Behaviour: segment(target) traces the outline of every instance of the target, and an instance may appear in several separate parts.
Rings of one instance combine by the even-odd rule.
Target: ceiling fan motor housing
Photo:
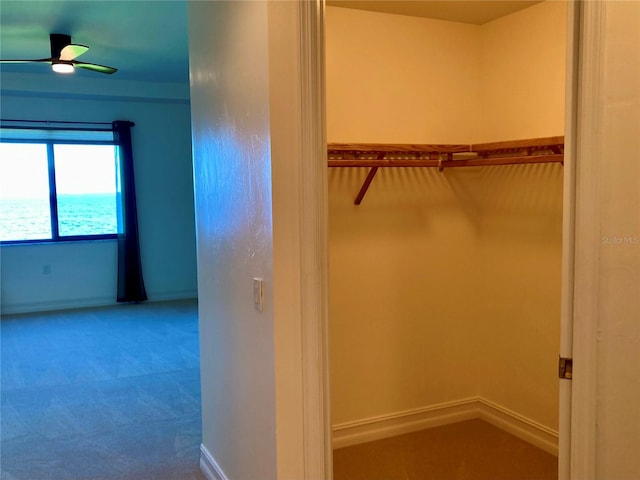
[[[71,36],[64,34],[50,34],[51,56],[53,58],[59,58],[61,54],[62,49],[67,46],[71,44]]]

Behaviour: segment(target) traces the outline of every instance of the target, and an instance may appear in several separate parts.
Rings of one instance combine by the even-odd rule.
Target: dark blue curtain
[[[133,152],[131,138],[131,128],[136,124],[126,121],[114,121],[113,126],[114,140],[116,145],[118,168],[118,186],[120,194],[121,206],[118,239],[118,269],[117,302],[141,302],[147,300],[147,295],[145,290],[140,257],[137,214],[134,174]]]

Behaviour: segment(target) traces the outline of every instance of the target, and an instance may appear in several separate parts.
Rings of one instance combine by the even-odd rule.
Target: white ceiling
[[[79,60],[86,62],[111,66],[120,69],[111,76],[77,69],[73,76],[109,78],[127,80],[177,82],[188,82],[187,0],[144,1],[138,0],[45,0],[0,0],[0,59],[27,59],[46,58],[50,56],[49,33],[61,33],[71,35],[73,42],[91,47]],[[51,71],[47,64],[1,64],[2,71],[13,71],[35,73]]]
[[[71,35],[73,42],[89,46],[90,50],[81,57],[81,61],[117,67],[118,71],[111,77],[90,71],[78,70],[73,74],[78,76],[161,82],[188,82],[188,55],[187,2],[191,0],[0,0],[0,59],[36,59],[50,57],[49,33],[61,33]],[[539,1],[513,0],[488,1],[482,0],[411,1],[397,0],[375,0],[371,1],[329,0],[327,4],[347,7],[479,24],[530,6]],[[1,72],[50,73],[50,67],[45,64],[1,64]]]

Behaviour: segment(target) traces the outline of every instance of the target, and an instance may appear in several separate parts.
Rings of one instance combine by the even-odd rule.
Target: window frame
[[[51,238],[14,240],[0,240],[0,245],[18,245],[52,243],[60,243],[82,241],[92,241],[113,240],[118,238],[119,233],[99,234],[60,236],[59,232],[57,192],[55,172],[55,168],[54,145],[68,144],[69,145],[108,145],[117,148],[115,141],[99,140],[81,140],[57,139],[53,138],[45,139],[39,139],[21,138],[16,136],[9,138],[0,138],[0,143],[27,144],[42,144],[46,145],[47,151],[47,162],[49,193],[49,212],[51,228]],[[113,131],[110,129],[77,129],[75,130],[104,131]],[[75,129],[65,128],[67,129],[48,129],[53,131],[58,130],[70,131]],[[38,128],[38,130],[46,130],[43,128]],[[116,159],[114,155],[114,163]]]

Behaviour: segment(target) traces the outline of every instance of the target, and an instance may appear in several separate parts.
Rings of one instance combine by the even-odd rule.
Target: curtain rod
[[[46,124],[75,125],[105,125],[112,126],[114,122],[95,122],[73,121],[64,121],[42,120],[31,120],[9,119],[0,119],[0,122],[15,123],[29,123]],[[125,121],[117,121],[117,122],[129,124],[131,126],[135,126],[135,122]]]
[[[1,122],[9,122],[32,123],[39,123],[52,124],[50,123],[59,124],[77,124],[98,125],[111,125],[111,122],[94,122],[72,121],[64,121],[42,120],[31,120],[9,119],[0,119]]]

